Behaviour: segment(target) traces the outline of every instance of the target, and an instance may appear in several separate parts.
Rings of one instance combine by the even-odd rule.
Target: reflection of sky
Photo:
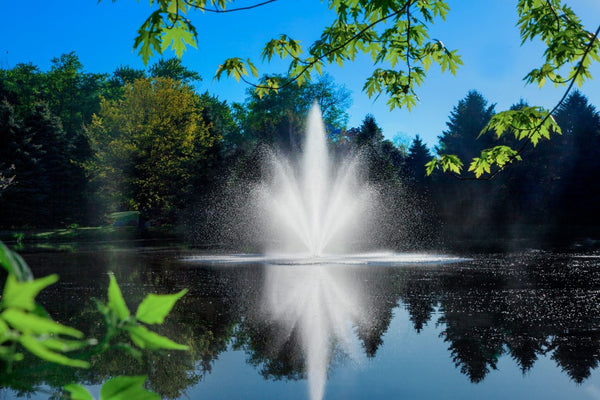
[[[524,376],[514,361],[507,354],[499,359],[497,371],[491,371],[482,383],[472,384],[454,366],[447,349],[447,344],[438,336],[444,329],[430,322],[418,335],[413,329],[408,314],[402,306],[394,309],[394,317],[383,339],[383,344],[373,359],[363,361],[358,365],[353,362],[336,364],[330,374],[325,390],[324,400],[402,399],[529,399],[561,400],[568,399],[600,399],[600,372],[596,369],[583,385],[577,386],[563,373],[549,357],[540,356],[533,369]],[[254,368],[244,363],[246,356],[240,351],[230,351],[220,355],[213,367],[213,372],[206,376],[205,380],[188,392],[190,398],[209,399],[309,399],[305,382],[265,381]]]

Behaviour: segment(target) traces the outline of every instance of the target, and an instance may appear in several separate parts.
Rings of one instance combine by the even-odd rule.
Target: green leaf
[[[1,242],[0,243],[0,265],[10,274],[14,275],[18,281],[25,281],[33,279],[33,275],[25,261],[16,253],[12,251]]]
[[[445,154],[440,156],[440,162],[442,166],[442,170],[445,172],[448,170],[457,174],[460,174],[462,169],[463,165],[462,161],[455,155],[447,155]]]
[[[19,339],[19,343],[30,352],[38,357],[51,362],[72,367],[85,368],[89,368],[90,364],[84,360],[71,359],[61,354],[56,353],[50,350],[35,338],[29,335],[22,335]]]
[[[167,28],[163,30],[161,49],[163,51],[170,47],[174,50],[178,58],[181,58],[183,54],[186,49],[186,44],[191,46],[197,49],[196,41],[193,35],[186,27],[182,26],[176,26],[171,28]]]
[[[11,274],[9,274],[6,281],[1,303],[0,305],[5,308],[15,308],[30,311],[34,311],[36,308],[35,298],[39,292],[48,286],[54,283],[58,280],[58,275],[55,274],[31,281],[19,282],[15,276]]]
[[[250,68],[251,72],[254,77],[258,77],[258,71],[254,64],[251,62],[249,58],[246,60],[249,68]]]
[[[83,333],[78,330],[61,324],[57,322],[12,308],[3,312],[0,317],[12,327],[24,333],[65,335],[77,338],[83,338]]]
[[[161,43],[161,35],[164,24],[162,20],[161,9],[154,11],[138,30],[138,35],[134,41],[134,49],[139,48],[138,55],[141,55],[145,66],[155,50],[158,54],[162,54]]]
[[[70,340],[54,337],[41,340],[44,345],[48,348],[60,352],[67,352],[81,349],[86,347],[97,343],[97,341],[92,339],[87,341],[77,340]]]
[[[73,400],[94,400],[93,397],[87,389],[81,385],[73,383],[63,387],[64,390],[69,393],[69,398]]]
[[[168,338],[151,331],[141,325],[134,325],[125,327],[125,330],[129,333],[132,340],[137,346],[143,349],[147,348],[151,350],[162,349],[185,350],[189,350],[188,346],[179,344]]]
[[[107,306],[113,311],[114,311],[121,320],[127,319],[130,315],[129,310],[125,302],[121,291],[118,285],[115,277],[113,273],[109,274],[110,281],[108,291],[108,302]]]
[[[433,158],[433,159],[425,164],[426,170],[426,175],[429,176],[433,173],[433,172],[438,166],[438,160],[437,158]]]
[[[138,320],[148,324],[162,324],[165,318],[169,313],[177,301],[178,300],[187,293],[187,288],[175,294],[167,295],[161,295],[151,294],[147,295],[139,306],[136,313],[136,317]]]
[[[24,358],[24,354],[22,353],[15,353],[11,347],[5,346],[0,346],[0,359],[9,362],[18,362],[23,360]]]
[[[100,400],[160,400],[160,396],[157,394],[147,390],[143,386],[146,380],[146,376],[118,376],[107,381],[102,387],[100,391]]]

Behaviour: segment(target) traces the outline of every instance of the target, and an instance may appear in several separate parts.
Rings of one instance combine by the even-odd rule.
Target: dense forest
[[[446,127],[434,149],[429,149],[418,135],[406,146],[387,140],[372,115],[366,115],[360,127],[347,127],[347,110],[351,103],[350,93],[327,75],[301,86],[285,86],[277,93],[260,97],[249,90],[245,102],[230,104],[209,93],[198,90],[202,78],[176,59],[162,59],[143,71],[120,65],[113,73],[88,73],[74,52],[53,59],[51,68],[46,72],[31,64],[20,64],[11,69],[0,69],[0,229],[49,228],[106,224],[108,214],[119,211],[139,211],[141,225],[194,225],[194,241],[220,241],[228,239],[211,231],[224,223],[218,212],[235,203],[226,193],[260,179],[265,147],[291,153],[301,147],[304,119],[314,101],[320,104],[334,155],[361,154],[365,161],[364,178],[382,189],[382,207],[397,217],[386,231],[401,231],[390,240],[397,246],[442,240],[489,241],[495,237],[567,242],[583,238],[593,238],[599,224],[600,114],[581,92],[572,92],[554,116],[563,133],[523,151],[523,160],[514,162],[489,180],[439,173],[426,176],[425,165],[435,153],[455,154],[466,160],[478,155],[482,149],[507,143],[517,149],[522,145],[505,134],[498,139],[492,134],[480,135],[481,130],[495,113],[494,106],[479,92],[471,89],[450,112]],[[528,105],[523,100],[515,99],[514,110]]]

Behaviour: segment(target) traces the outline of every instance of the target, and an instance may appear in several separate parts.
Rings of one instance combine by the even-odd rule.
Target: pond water
[[[127,303],[134,309],[146,293],[173,293],[183,288],[189,288],[159,331],[178,342],[191,345],[191,352],[147,353],[140,363],[117,351],[93,359],[90,371],[56,367],[31,357],[16,366],[13,372],[2,377],[0,398],[50,398],[52,389],[77,380],[96,393],[102,382],[117,374],[148,375],[150,388],[165,398],[220,399],[509,399],[600,399],[600,253],[554,253],[531,251],[515,254],[476,255],[454,262],[405,263],[378,265],[279,265],[257,262],[239,264],[190,262],[190,251],[144,248],[79,251],[71,253],[33,253],[23,255],[38,278],[57,271],[61,281],[40,294],[39,300],[56,320],[77,327],[93,337],[102,336],[102,322],[91,298],[105,299],[109,271],[114,271]]]

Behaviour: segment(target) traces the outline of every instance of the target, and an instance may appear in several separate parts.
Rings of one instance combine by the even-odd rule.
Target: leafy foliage
[[[462,61],[456,50],[449,50],[440,39],[429,39],[430,26],[439,20],[445,20],[450,8],[444,0],[429,1],[401,0],[375,2],[363,0],[331,0],[327,3],[336,16],[330,25],[323,28],[320,38],[304,49],[299,41],[286,34],[270,40],[265,45],[261,55],[263,61],[269,62],[276,58],[283,60],[289,59],[288,72],[289,79],[282,81],[273,76],[264,76],[256,85],[245,79],[251,75],[258,78],[258,71],[250,59],[244,60],[236,57],[225,60],[217,69],[214,79],[220,79],[223,73],[251,84],[260,98],[295,82],[300,85],[310,80],[314,73],[320,74],[324,65],[336,63],[341,66],[356,59],[358,55],[370,57],[374,68],[362,88],[369,97],[386,95],[390,109],[406,107],[410,110],[418,101],[416,90],[425,80],[427,72],[433,64],[439,65],[442,72],[449,71],[454,75]],[[574,84],[581,85],[591,77],[591,64],[600,61],[600,25],[595,32],[587,31],[571,8],[560,0],[519,0],[516,7],[522,43],[539,38],[545,45],[543,65],[528,72],[524,79],[528,83],[536,83],[541,87],[550,80],[555,86],[568,85],[563,101]],[[174,0],[152,1],[159,6],[140,29],[135,45],[140,47],[145,62],[147,62],[151,47],[160,48],[161,40],[165,49],[170,46],[180,55],[186,43],[196,45],[197,31],[184,14],[191,9],[206,10],[208,5],[215,7],[215,12],[224,12],[228,1],[200,0],[181,2]],[[519,139],[527,138],[535,147],[541,138],[549,138],[550,131],[559,132],[551,117],[559,105],[549,112],[533,107],[521,110],[511,110],[498,114],[486,130],[494,129],[498,138],[506,131],[513,131]],[[485,173],[493,176],[507,164],[505,157],[516,160],[522,151],[493,146],[477,157],[470,155],[472,170],[478,178]],[[429,163],[428,172],[433,171],[438,164],[455,173],[461,170],[452,157]],[[492,173],[491,166],[495,166],[499,169]]]
[[[282,82],[272,76],[267,76],[254,86],[257,94],[262,97],[294,82],[300,85],[311,80],[313,73],[320,74],[324,65],[336,63],[341,66],[346,62],[353,61],[360,54],[370,58],[374,65],[381,65],[365,83],[365,90],[369,96],[378,96],[385,92],[389,97],[388,103],[391,109],[398,107],[412,108],[417,102],[416,88],[423,83],[427,70],[434,64],[438,64],[443,72],[447,70],[454,74],[462,62],[456,50],[447,49],[442,41],[429,38],[428,28],[437,19],[444,20],[449,10],[447,2],[440,0],[431,1],[399,0],[380,2],[330,0],[329,7],[337,15],[333,22],[323,30],[319,39],[306,48],[302,47],[299,41],[285,34],[270,40],[265,44],[261,56],[263,61],[270,61],[274,59],[289,60],[287,75],[291,78]],[[172,49],[180,57],[188,45],[196,47],[199,33],[186,14],[193,9],[220,12],[248,9],[255,7],[226,8],[230,0],[192,0],[188,1],[168,0],[151,0],[158,7],[140,27],[134,44],[145,64],[153,54],[160,54],[167,49]],[[225,60],[218,68],[214,78],[220,79],[223,73],[239,81],[251,76],[258,77],[258,72],[252,60],[235,57]],[[269,1],[255,5],[266,5]]]
[[[140,211],[144,217],[168,220],[179,207],[192,186],[194,168],[208,157],[210,149],[222,138],[217,132],[211,132],[201,113],[200,98],[187,84],[167,78],[138,79],[132,85],[127,85],[123,99],[102,102],[100,114],[93,119],[89,132],[95,154],[94,159],[86,164],[86,169],[104,197],[108,208],[113,210],[130,209]]]
[[[0,304],[0,360],[6,361],[9,371],[13,363],[24,360],[24,354],[18,351],[17,344],[35,356],[50,362],[71,367],[90,368],[90,362],[79,359],[66,357],[63,353],[84,349],[98,342],[94,339],[83,340],[83,332],[52,320],[43,308],[34,300],[41,291],[58,280],[57,274],[34,280],[26,263],[17,255],[0,242],[0,264],[8,273]],[[172,295],[148,295],[139,306],[135,316],[131,316],[115,278],[111,273],[110,279],[107,304],[98,303],[98,307],[104,315],[107,326],[107,334],[99,347],[100,352],[107,349],[113,336],[126,331],[134,343],[141,348],[146,348],[151,350],[164,349],[187,350],[187,346],[180,345],[167,338],[149,330],[137,321],[149,324],[161,324],[174,305],[188,290],[184,290]],[[145,376],[117,376],[105,382],[100,391],[100,399],[111,400],[130,398],[155,400],[161,397],[144,388]],[[79,384],[69,384],[62,389],[70,399],[93,399],[88,390]],[[128,350],[127,345],[119,346]]]
[[[34,300],[39,292],[59,279],[57,275],[51,275],[38,279],[33,279],[30,270],[22,258],[8,249],[4,244],[0,243],[0,264],[8,273],[0,303],[0,358],[8,363],[9,367],[15,361],[23,360],[23,354],[16,351],[16,344],[20,345],[34,355],[48,361],[68,366],[84,368],[89,367],[89,362],[66,357],[62,353],[88,346],[91,342],[81,340],[84,334],[79,331],[51,320],[42,307]],[[74,338],[75,340],[64,338],[66,337]]]
[[[110,342],[124,332],[138,348],[155,350],[159,349],[188,350],[188,346],[179,344],[146,328],[141,322],[148,324],[161,324],[166,316],[171,310],[176,301],[188,292],[185,289],[173,295],[161,295],[149,294],[138,307],[136,314],[132,316],[124,300],[120,289],[113,274],[109,274],[110,281],[108,291],[108,300],[107,305],[97,301],[98,308],[104,317],[108,329],[102,344],[103,348],[109,346]],[[132,355],[139,357],[140,353],[127,343],[121,343],[122,347],[128,350]]]

